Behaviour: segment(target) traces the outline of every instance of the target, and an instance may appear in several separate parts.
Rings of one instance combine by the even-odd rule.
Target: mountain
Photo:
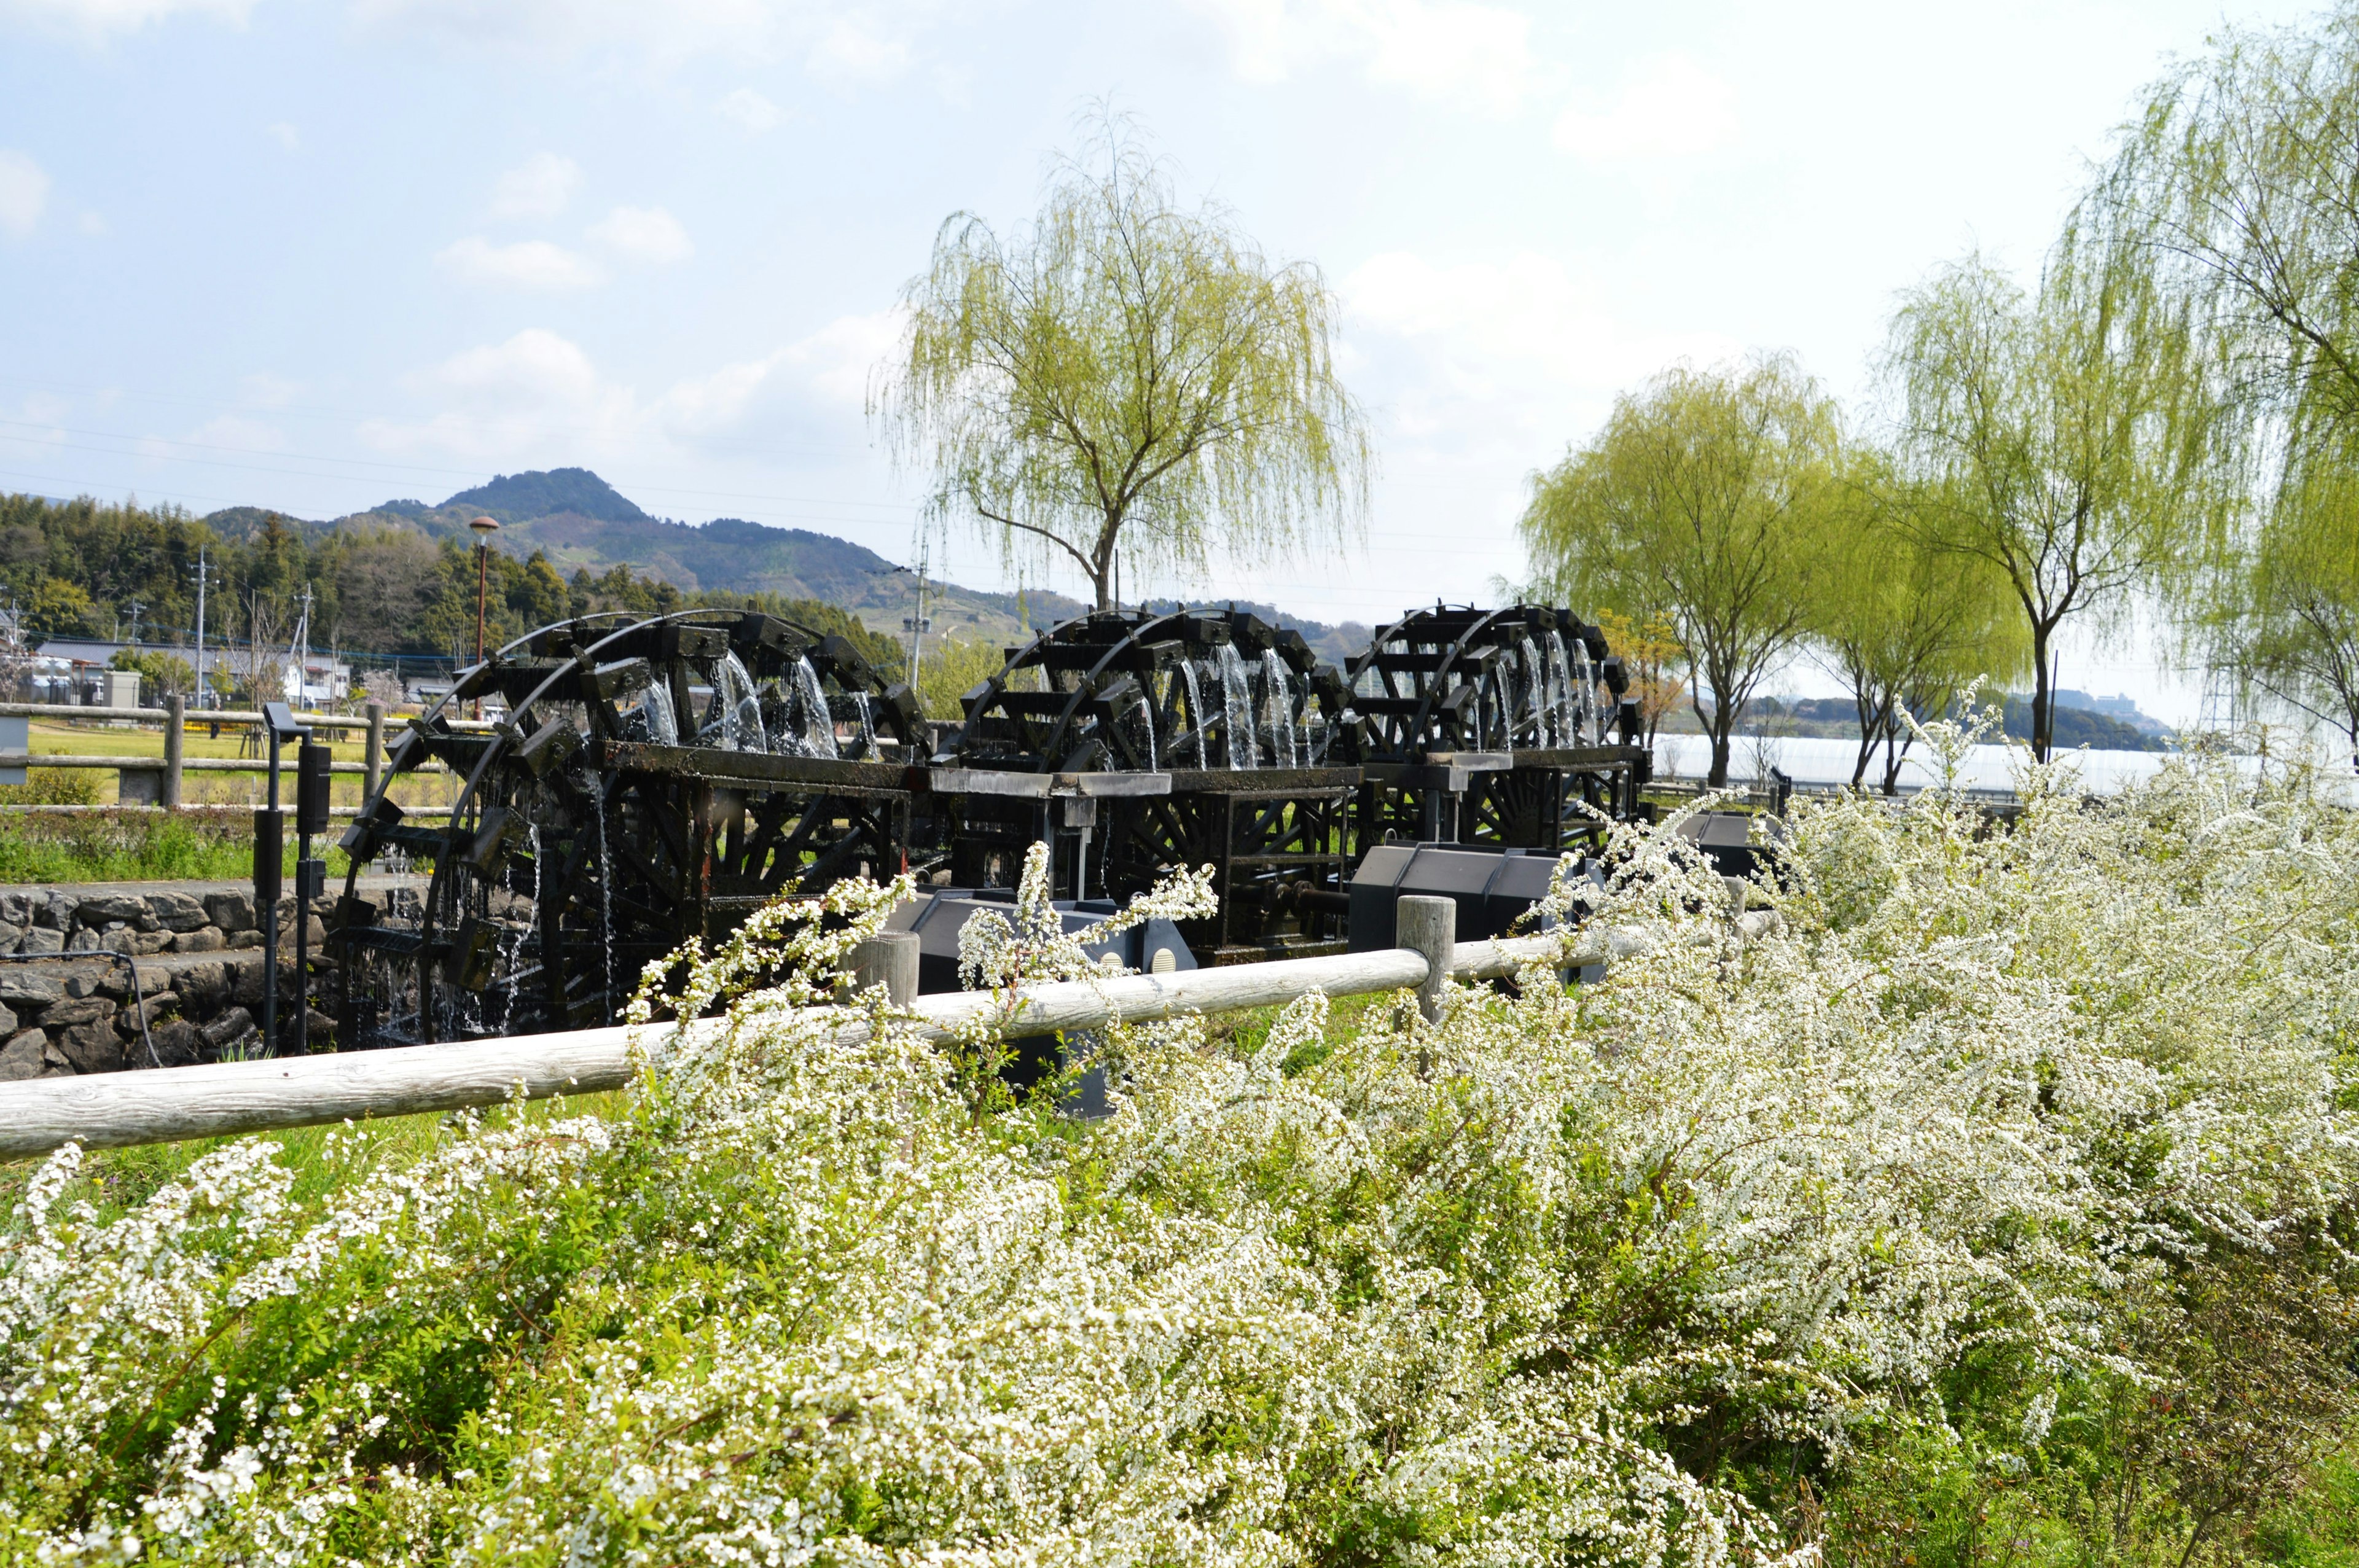
[[[472,546],[471,519],[489,514],[503,524],[493,546],[520,559],[543,551],[564,577],[586,569],[595,578],[620,565],[689,591],[756,592],[821,600],[848,611],[873,630],[899,637],[904,619],[915,613],[915,577],[868,548],[832,535],[727,517],[693,524],[653,516],[586,468],[506,473],[433,504],[414,499],[394,500],[322,525],[287,520],[299,528],[406,530]],[[930,583],[928,608],[936,633],[1005,643],[1082,611],[1081,601],[1053,592],[995,593]],[[267,514],[250,507],[213,514],[242,534],[257,531]]]
[[[204,519],[224,535],[246,540],[260,533],[273,515],[310,540],[338,530],[409,532],[472,546],[471,519],[490,514],[503,524],[492,537],[494,547],[521,560],[540,550],[565,578],[585,569],[595,578],[620,565],[687,591],[759,592],[824,601],[847,611],[874,631],[897,637],[916,610],[916,577],[866,546],[824,534],[727,517],[695,524],[653,516],[588,469],[567,468],[505,474],[434,503],[401,498],[323,524],[247,507],[227,508]],[[928,585],[932,634],[1006,644],[1086,611],[1084,602],[1054,591],[992,592],[937,582]],[[1290,615],[1267,603],[1222,600],[1157,600],[1148,607],[1166,611],[1190,604],[1236,607],[1302,633],[1319,656],[1340,665],[1364,652],[1373,633],[1361,622],[1326,623]]]
[[[442,503],[444,508],[468,508],[507,524],[564,513],[612,524],[649,522],[648,514],[592,471],[579,467],[495,476],[489,483],[456,493]]]

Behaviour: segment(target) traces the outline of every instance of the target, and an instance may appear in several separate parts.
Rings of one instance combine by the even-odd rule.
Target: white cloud
[[[751,133],[762,133],[776,127],[784,118],[783,111],[768,98],[749,88],[740,88],[723,97],[715,106],[715,112],[742,129]]]
[[[291,152],[299,149],[300,143],[299,135],[296,126],[290,122],[279,121],[266,126],[266,133],[279,143],[284,149]]]
[[[495,186],[490,212],[496,219],[549,218],[562,212],[583,180],[582,170],[571,158],[542,151],[501,175]]]
[[[1500,111],[1513,108],[1528,91],[1534,72],[1527,18],[1513,10],[1469,0],[1190,0],[1197,9],[1209,13],[1228,40],[1235,70],[1249,80],[1278,82],[1304,65],[1337,58],[1357,60],[1371,81],[1405,87],[1419,96]]]
[[[665,209],[617,207],[586,232],[590,238],[626,259],[659,265],[680,262],[692,254],[693,246],[681,225]]]
[[[839,17],[827,27],[806,56],[806,69],[815,77],[852,83],[880,83],[897,79],[908,67],[909,51],[908,38],[881,29],[866,18]]]
[[[204,16],[233,27],[245,26],[255,0],[0,0],[0,14],[14,14],[59,31],[77,34],[95,41],[112,35],[133,33],[180,13]]]
[[[602,270],[592,260],[547,242],[533,241],[496,245],[482,236],[464,237],[438,254],[436,262],[466,282],[555,291],[592,287],[603,280]]]
[[[0,148],[0,230],[20,238],[30,234],[38,224],[45,208],[50,186],[49,176],[28,154]]]
[[[854,85],[898,79],[909,63],[916,44],[948,8],[936,0],[668,0],[658,6],[641,0],[355,0],[355,13],[364,23],[390,30],[430,34],[468,49],[495,48],[562,59],[594,52],[633,64],[667,67],[696,57],[719,54],[741,60],[799,59],[812,76]]]
[[[1728,82],[1684,56],[1673,55],[1656,59],[1628,81],[1612,103],[1599,110],[1568,109],[1556,123],[1552,137],[1557,147],[1594,163],[1615,163],[1693,157],[1715,150],[1735,139],[1740,128],[1735,92]]]
[[[364,422],[358,432],[373,447],[395,452],[432,451],[517,463],[604,450],[628,439],[639,419],[631,392],[608,383],[579,345],[546,329],[527,329],[501,342],[463,351],[410,382],[412,390],[442,410],[415,424],[380,418]]]
[[[837,318],[813,333],[760,358],[731,364],[707,375],[677,382],[658,403],[655,412],[668,428],[683,435],[713,434],[735,427],[760,399],[782,393],[853,414],[864,409],[870,372],[898,340],[902,319],[897,310]]]
[[[547,329],[528,329],[499,343],[466,350],[409,382],[410,389],[437,410],[418,421],[373,420],[360,427],[363,438],[379,449],[404,452],[431,451],[479,459],[499,465],[548,461],[571,454],[602,461],[677,451],[701,439],[742,429],[766,412],[799,423],[816,414],[834,422],[859,419],[870,369],[898,336],[897,313],[842,317],[768,354],[679,380],[651,400],[604,376],[581,346]]]
[[[1712,363],[1741,351],[1736,341],[1708,331],[1673,334],[1633,330],[1615,318],[1594,288],[1553,257],[1529,252],[1446,264],[1398,251],[1375,256],[1352,272],[1341,284],[1348,312],[1346,344],[1374,401],[1388,408],[1395,433],[1430,449],[1466,453],[1504,447],[1531,455],[1569,437],[1622,388],[1680,359]]]

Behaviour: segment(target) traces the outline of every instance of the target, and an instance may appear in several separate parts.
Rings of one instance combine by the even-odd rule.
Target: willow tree
[[[1030,228],[1003,235],[976,215],[956,213],[939,231],[929,267],[903,290],[907,328],[870,400],[901,459],[931,470],[930,517],[973,524],[996,536],[1006,556],[1070,558],[1092,583],[1098,610],[1114,607],[1118,562],[1201,581],[1215,547],[1238,559],[1278,558],[1318,538],[1344,543],[1362,519],[1372,458],[1364,420],[1332,361],[1339,302],[1310,265],[1273,265],[1218,206],[1180,207],[1169,176],[1119,121],[1107,120],[1084,157],[1056,164]]]
[[[2029,294],[1975,255],[1945,268],[1905,297],[1892,328],[1887,369],[1900,395],[1905,457],[1948,503],[1926,521],[1930,545],[1979,559],[2004,576],[2022,618],[2033,668],[2032,748],[2043,762],[2053,749],[2056,646],[2060,628],[2077,618],[2104,629],[2127,620],[2139,590],[2168,591],[2191,581],[2221,535],[2229,492],[2221,482],[2221,411],[2187,308],[2158,291],[2147,270],[2067,243]]]
[[[2157,83],[2083,208],[2084,227],[2185,304],[2216,361],[2231,373],[2257,504],[2237,550],[2189,623],[2216,664],[2245,686],[2331,723],[2359,747],[2359,534],[2351,520],[2359,496],[2347,477],[2359,459],[2359,192],[2352,150],[2359,145],[2359,5],[2345,0],[2310,27],[2223,30],[2209,53],[2186,61]]]
[[[2222,573],[2205,621],[2215,659],[2250,694],[2257,692],[2340,731],[2355,770],[2359,768],[2359,431],[2309,431],[2290,444],[2267,509],[2232,568]]]
[[[1535,588],[1585,606],[1609,608],[1637,618],[1658,611],[1669,618],[1690,665],[1690,704],[1712,741],[1711,785],[1726,784],[1734,729],[1760,680],[1787,658],[1810,625],[1812,568],[1840,433],[1835,405],[1790,360],[1772,356],[1712,371],[1676,367],[1619,399],[1600,435],[1533,481],[1533,497],[1519,524]]]
[[[1814,588],[1810,633],[1819,660],[1852,694],[1861,730],[1852,785],[1860,788],[1880,746],[1883,794],[1897,794],[1900,766],[1913,737],[1907,721],[1946,713],[1976,677],[2013,678],[2026,660],[2006,580],[1977,557],[1930,546],[1925,523],[1939,519],[1953,504],[1933,489],[1900,472],[1886,453],[1864,447],[1846,454],[1841,483],[1832,494]]]

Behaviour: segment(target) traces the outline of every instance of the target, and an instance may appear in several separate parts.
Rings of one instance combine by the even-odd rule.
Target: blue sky
[[[1128,5],[732,0],[0,0],[0,487],[340,514],[396,495],[434,500],[498,471],[582,463],[667,516],[735,515],[830,531],[907,559],[921,476],[896,472],[862,412],[869,372],[892,339],[894,298],[952,211],[1020,223],[1083,103],[1109,94],[1150,131],[1189,194],[1218,196],[1272,254],[1317,263],[1344,299],[1349,383],[1374,415],[1381,463],[1364,552],[1219,570],[1204,588],[1329,618],[1377,619],[1422,600],[1482,598],[1522,566],[1511,532],[1528,475],[1595,427],[1614,393],[1670,361],[1780,348],[1857,403],[1896,291],[1971,245],[2029,268],[2140,85],[2221,23],[2296,20],[2308,5],[2180,3],[1515,5],[1459,0],[1186,0]],[[2194,695],[2135,642],[2068,650],[2065,684],[2136,692],[2157,711],[2188,712]],[[984,542],[953,539],[951,570],[974,586],[1077,586],[1049,566],[1010,571]]]

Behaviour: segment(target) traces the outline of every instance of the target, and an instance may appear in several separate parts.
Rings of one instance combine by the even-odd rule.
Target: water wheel
[[[607,615],[549,626],[516,641],[471,670],[389,750],[387,776],[342,842],[353,861],[328,946],[336,965],[342,1038],[365,1044],[421,1042],[590,1026],[614,1021],[646,966],[691,936],[720,937],[775,896],[816,894],[843,876],[898,872],[920,827],[908,767],[924,760],[919,709],[906,686],[888,686],[848,641],[760,613],[705,610],[650,619]],[[460,781],[447,820],[410,822],[391,797],[396,784],[437,762]],[[391,865],[413,870],[410,882],[377,898],[362,896],[364,872]]]

